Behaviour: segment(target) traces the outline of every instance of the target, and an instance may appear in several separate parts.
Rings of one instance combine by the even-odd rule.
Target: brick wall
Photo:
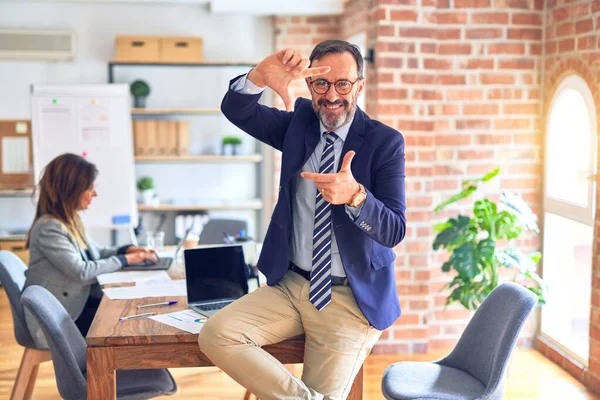
[[[600,1],[580,0],[571,1],[557,0],[547,0],[544,18],[545,31],[544,44],[543,85],[544,115],[547,115],[548,108],[556,87],[564,76],[574,73],[582,77],[586,82],[594,96],[595,106],[600,107],[600,42],[598,38],[600,31]],[[600,392],[600,268],[599,250],[600,248],[600,213],[596,212],[596,221],[592,284],[592,304],[590,334],[590,352],[589,369],[568,358],[565,354],[552,348],[548,342],[537,340],[536,346],[573,375],[597,392]]]
[[[369,47],[375,48],[375,63],[368,66],[366,110],[371,116],[401,131],[406,138],[408,229],[406,240],[397,248],[396,277],[404,315],[384,333],[374,352],[423,352],[453,347],[469,318],[469,313],[459,307],[444,308],[446,295],[440,291],[449,279],[439,272],[445,256],[431,251],[433,223],[466,208],[460,206],[443,215],[433,215],[433,206],[444,198],[458,191],[461,179],[479,176],[497,166],[503,169],[502,176],[490,190],[497,192],[499,187],[516,190],[540,213],[541,157],[540,109],[543,6],[542,1],[512,0],[353,0],[346,3],[346,12],[339,18],[276,18],[276,49],[290,46],[301,48],[307,56],[315,43],[330,37],[346,37],[366,28]],[[521,243],[525,250],[539,247],[539,239],[529,238]],[[524,336],[526,341],[531,339],[535,321],[533,317]],[[296,94],[307,96],[303,88],[298,88]]]

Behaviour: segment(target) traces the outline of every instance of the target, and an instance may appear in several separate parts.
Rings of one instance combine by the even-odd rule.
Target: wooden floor
[[[534,350],[520,348],[510,369],[505,399],[510,400],[526,400],[537,399],[600,400],[600,397],[589,392],[576,380]],[[162,398],[169,399],[242,400],[245,391],[238,384],[216,368],[171,369],[179,388],[176,395]],[[23,350],[14,340],[12,322],[9,305],[4,290],[0,288],[0,399],[8,399],[13,385]],[[365,388],[364,399],[369,400],[383,399],[380,388],[382,374],[386,367],[395,361],[418,360],[429,360],[437,358],[441,354],[431,354],[418,356],[396,355],[370,355],[365,365]],[[47,400],[60,399],[55,383],[52,363],[46,363],[41,365],[33,398]],[[293,366],[294,373],[301,374],[301,366]]]

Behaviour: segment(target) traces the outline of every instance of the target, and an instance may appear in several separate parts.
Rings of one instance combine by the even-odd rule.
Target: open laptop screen
[[[242,245],[226,246],[204,247],[184,250],[186,276],[187,296],[188,304],[209,301],[238,298],[248,293],[248,270],[245,263]]]

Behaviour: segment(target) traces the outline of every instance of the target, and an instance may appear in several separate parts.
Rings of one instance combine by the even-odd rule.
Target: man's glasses
[[[337,93],[341,95],[345,95],[349,93],[352,89],[355,83],[363,78],[357,78],[354,82],[347,80],[343,79],[335,82],[330,82],[324,79],[317,79],[310,82],[312,89],[318,94],[326,94],[329,90],[330,86],[333,85]]]

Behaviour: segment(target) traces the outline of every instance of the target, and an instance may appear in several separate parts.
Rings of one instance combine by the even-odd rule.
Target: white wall
[[[271,18],[235,15],[211,15],[204,7],[190,5],[87,3],[82,4],[21,1],[17,3],[0,2],[0,28],[71,29],[77,33],[77,54],[73,62],[51,62],[0,60],[0,119],[30,118],[29,87],[33,83],[107,83],[107,61],[114,57],[114,41],[117,34],[202,36],[204,40],[204,55],[206,60],[237,60],[256,61],[269,54],[273,47],[273,30]],[[115,81],[127,83],[139,77],[148,81],[154,90],[148,100],[148,106],[181,107],[218,107],[230,79],[248,68],[166,68],[118,67],[115,71]],[[228,189],[239,184],[247,191],[252,189],[253,167],[240,165],[231,170],[231,165],[205,166],[189,164],[184,166],[170,165],[161,169],[154,165],[136,167],[136,174],[153,173],[158,183],[158,193],[164,197],[190,197],[209,193],[212,198],[219,196],[220,185],[227,176]],[[221,129],[223,134],[239,133],[229,124],[214,117],[192,117],[192,148],[199,151],[217,147]],[[34,210],[30,198],[0,198],[0,230],[26,229],[32,221]],[[227,198],[240,194],[230,190],[224,192]],[[245,146],[251,152],[253,146],[248,140]],[[229,181],[235,177],[234,185]]]

